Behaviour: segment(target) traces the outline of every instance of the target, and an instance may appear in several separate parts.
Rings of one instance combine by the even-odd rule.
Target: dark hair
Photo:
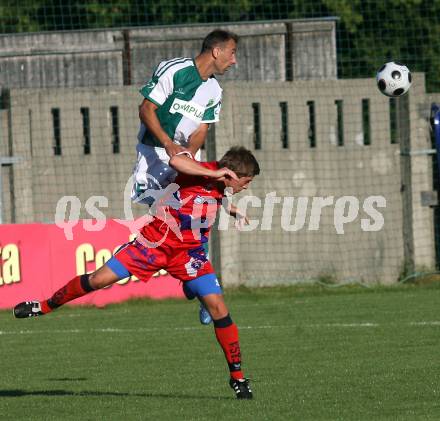
[[[220,29],[216,29],[208,34],[203,41],[201,53],[211,50],[220,44],[225,43],[232,39],[238,44],[238,35],[232,32]]]
[[[258,163],[256,159],[252,153],[244,147],[240,146],[234,146],[228,150],[218,163],[219,168],[226,167],[233,171],[240,177],[252,177],[258,175],[260,172],[260,168]]]

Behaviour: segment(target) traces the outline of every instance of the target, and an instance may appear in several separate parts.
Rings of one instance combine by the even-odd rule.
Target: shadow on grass
[[[158,393],[137,393],[115,392],[85,391],[52,390],[38,390],[30,391],[18,389],[11,389],[9,390],[0,390],[0,398],[13,397],[40,396],[83,396],[87,397],[100,396],[131,397],[159,398],[180,399],[195,399],[218,400],[228,400],[235,399],[232,397],[213,396],[203,395],[193,395],[177,393],[168,394]]]

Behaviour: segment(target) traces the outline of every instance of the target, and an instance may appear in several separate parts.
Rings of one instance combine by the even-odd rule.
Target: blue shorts
[[[113,256],[106,262],[107,266],[121,279],[128,277],[132,275],[125,267],[122,263]]]
[[[183,282],[183,291],[186,297],[190,300],[195,298],[195,297],[199,298],[211,294],[223,294],[222,289],[216,276],[214,273],[210,273],[201,276],[193,280]]]
[[[183,291],[186,297],[191,300],[197,297],[202,297],[211,294],[222,294],[223,292],[216,276],[214,273],[209,273],[189,281],[183,281]],[[114,257],[111,257],[105,264],[121,279],[125,278],[132,275],[120,261]]]

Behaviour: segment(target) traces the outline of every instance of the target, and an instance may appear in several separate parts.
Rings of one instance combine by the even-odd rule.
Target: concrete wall
[[[332,276],[342,280],[351,278],[389,282],[396,280],[404,265],[404,226],[401,185],[402,180],[400,144],[391,144],[389,106],[388,99],[377,92],[374,79],[353,80],[278,82],[260,84],[224,82],[225,98],[221,121],[216,127],[216,147],[218,158],[232,145],[239,144],[254,150],[254,117],[252,104],[260,104],[262,149],[254,152],[261,164],[262,173],[255,180],[247,194],[255,195],[264,203],[274,191],[281,203],[275,203],[270,230],[267,218],[263,230],[261,222],[253,232],[225,231],[220,234],[222,277],[226,284],[261,285]],[[12,139],[12,151],[0,150],[25,159],[11,169],[8,198],[12,187],[15,203],[5,203],[5,222],[53,221],[57,202],[63,195],[75,195],[82,201],[81,218],[89,217],[83,205],[92,196],[107,196],[108,208],[103,210],[107,217],[124,218],[123,191],[134,164],[139,96],[133,87],[46,89],[10,89],[8,110],[3,112],[1,139]],[[418,155],[412,158],[412,201],[414,252],[416,265],[434,266],[434,245],[431,207],[421,207],[420,192],[432,190],[431,171],[431,156]],[[413,149],[427,146],[427,122],[423,115],[426,102],[422,75],[415,75],[414,87],[410,92],[411,140]],[[335,227],[335,202],[342,203],[347,195],[359,210],[344,227],[344,234],[338,234]],[[361,228],[374,222],[365,201],[374,196],[383,196],[387,207],[376,209],[384,218],[383,228],[376,232],[368,232]],[[285,204],[285,223],[289,226],[288,200],[294,200],[290,225],[301,220],[301,214],[297,215],[297,204],[300,197],[308,201],[303,228],[285,231],[280,224]],[[54,136],[52,109],[60,110],[62,155],[55,157],[53,148]],[[111,107],[117,107],[119,115],[120,153],[113,153]],[[89,108],[91,153],[85,156],[81,107]],[[369,98],[371,145],[365,145],[361,101]],[[287,102],[289,147],[282,148],[280,102]],[[336,100],[343,100],[344,146],[338,146]],[[316,147],[310,148],[309,101],[314,101],[316,124]],[[314,197],[325,198],[332,203],[322,209],[320,218],[311,210]],[[249,207],[250,216],[261,221],[265,216],[263,207]],[[137,216],[143,208],[135,208],[134,212]],[[344,215],[350,210],[347,203]]]
[[[359,216],[352,222],[345,225],[345,235],[336,234],[334,222],[334,205],[322,210],[319,229],[310,231],[311,203],[307,207],[305,227],[297,231],[287,232],[281,228],[282,204],[275,205],[272,229],[268,231],[259,228],[253,232],[232,236],[227,232],[222,235],[222,274],[227,282],[254,284],[270,284],[275,280],[285,282],[291,280],[333,276],[339,279],[355,278],[369,280],[393,281],[397,278],[403,264],[402,214],[400,187],[400,166],[399,145],[390,144],[388,98],[377,94],[374,80],[346,80],[342,81],[281,83],[266,84],[257,92],[245,84],[231,84],[226,87],[224,110],[229,120],[223,119],[216,131],[219,156],[232,144],[242,144],[253,149],[254,123],[251,103],[259,102],[261,109],[262,149],[255,152],[262,166],[262,173],[248,192],[264,200],[267,193],[274,191],[281,197],[334,197],[334,201],[343,196],[355,196],[360,202]],[[376,195],[386,197],[386,208],[380,210],[385,220],[384,228],[378,232],[364,232],[361,228],[361,219],[369,218],[363,209],[364,199]],[[282,149],[280,139],[280,101],[287,101],[289,108],[289,125],[290,149]],[[363,145],[363,136],[361,104],[363,99],[370,99],[371,145]],[[336,146],[336,113],[335,100],[344,100],[344,146]],[[310,99],[315,101],[316,117],[316,148],[310,148],[308,141],[309,122],[307,103]],[[252,214],[261,220],[263,216],[263,209],[253,209]]]
[[[433,267],[432,263],[435,258],[434,227],[433,208],[426,206],[422,206],[422,192],[427,191],[433,191],[432,155],[428,155],[424,153],[432,148],[429,123],[430,107],[431,103],[427,101],[428,96],[425,96],[425,81],[424,74],[419,74],[411,87],[410,106],[411,151],[412,199],[414,244],[417,245],[414,249],[414,256],[416,264],[421,267]]]
[[[222,80],[285,80],[285,47],[286,27],[285,23],[264,23],[248,25],[226,25],[225,28],[235,32],[240,36],[238,54],[238,63],[223,76],[218,77]],[[175,28],[156,28],[134,29],[130,31],[130,35],[132,79],[133,84],[141,85],[152,75],[153,67],[162,60],[177,57],[191,57],[197,55],[200,51],[203,38],[213,27],[195,26],[193,27],[181,27],[178,32]]]
[[[123,217],[122,192],[134,165],[136,138],[139,121],[137,114],[139,95],[134,88],[113,88],[37,89],[11,90],[10,95],[13,148],[13,155],[23,157],[24,162],[14,168],[16,211],[15,222],[20,223],[36,221],[53,221],[57,202],[62,195],[77,195],[82,204],[81,217],[90,217],[84,209],[85,202],[91,196],[106,196],[109,200],[109,208],[106,217]],[[91,153],[85,156],[82,115],[80,111],[82,107],[88,108],[90,115],[90,131]],[[54,132],[52,114],[52,109],[59,109],[60,114],[61,156],[54,155]],[[110,107],[117,107],[120,142],[120,153],[113,153],[112,119],[110,112]]]
[[[9,165],[2,165],[0,168],[1,173],[0,176],[1,181],[0,188],[0,220],[3,222],[10,222],[13,218],[13,210],[12,203],[13,199],[12,194],[13,190],[12,167]],[[0,157],[8,157],[12,155],[9,140],[9,110],[0,109]],[[6,220],[1,217],[6,217]]]
[[[288,56],[292,63],[293,80],[332,79],[337,79],[336,34],[336,26],[334,21],[306,22],[294,21],[287,25],[291,46]]]
[[[0,86],[10,88],[108,86],[127,85],[143,85],[151,76],[155,66],[162,60],[178,57],[194,56],[199,53],[203,38],[219,25],[206,25],[135,28],[122,30],[71,31],[0,36]],[[335,19],[310,20],[227,24],[221,27],[236,32],[240,37],[237,66],[220,79],[228,80],[286,81],[286,72],[295,79],[336,78],[336,50]]]
[[[102,30],[100,31],[78,31],[7,35],[0,36],[0,86],[10,88],[65,87],[113,85],[121,85],[123,78],[123,43],[115,40],[115,31]]]

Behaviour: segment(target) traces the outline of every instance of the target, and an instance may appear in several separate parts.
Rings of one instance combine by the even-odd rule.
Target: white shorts
[[[166,188],[169,184],[173,182],[177,174],[175,170],[168,165],[170,158],[164,148],[156,147],[138,143],[136,147],[137,155],[137,161],[133,171],[133,185],[131,193],[131,198],[133,202],[152,205],[156,197],[153,192]],[[200,160],[200,150],[195,155],[195,160]]]

